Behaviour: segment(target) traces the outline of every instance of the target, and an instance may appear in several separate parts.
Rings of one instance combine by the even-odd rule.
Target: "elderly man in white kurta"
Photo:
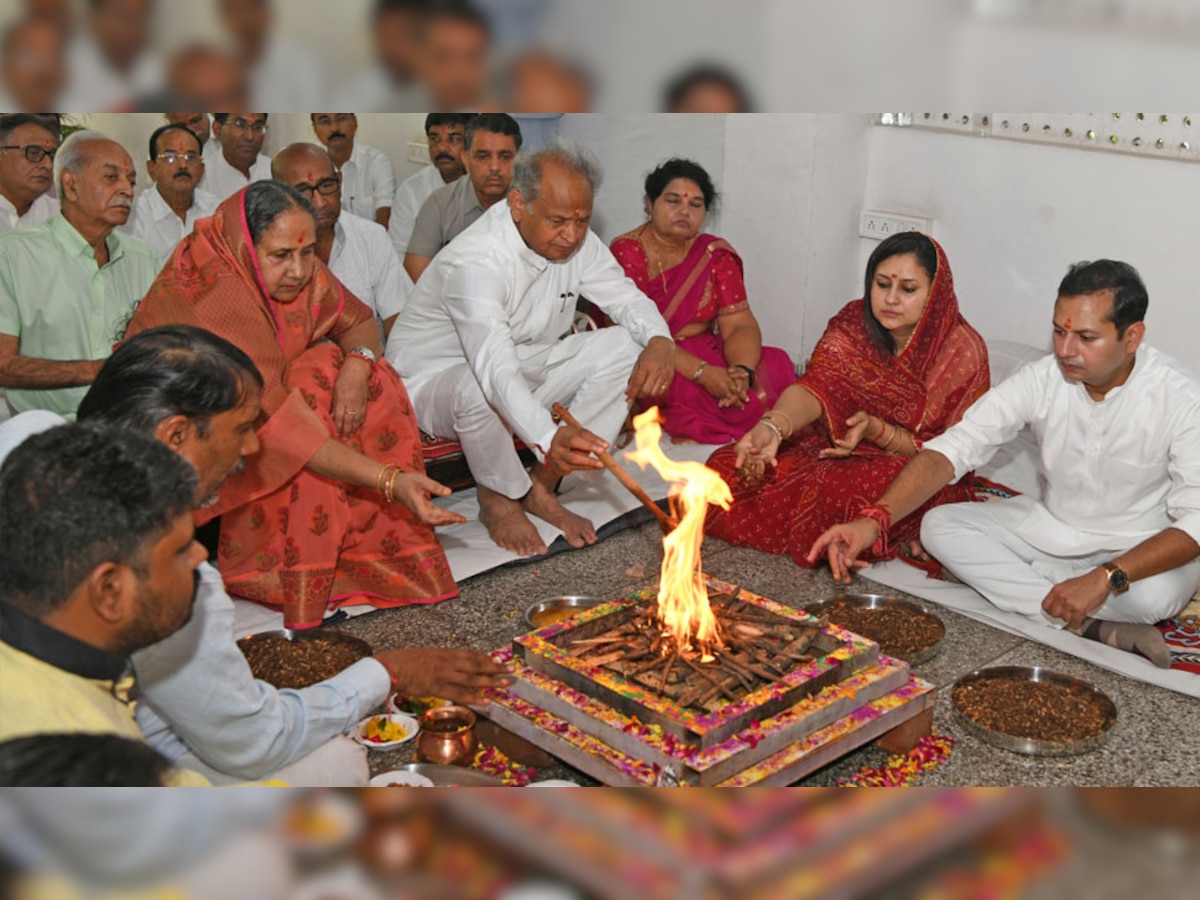
[[[847,578],[859,551],[886,537],[888,525],[918,508],[943,485],[980,466],[1028,424],[1038,440],[1043,499],[1021,496],[998,502],[947,505],[925,513],[921,537],[925,550],[996,606],[1143,655],[1162,668],[1170,666],[1170,655],[1155,622],[1175,615],[1189,602],[1200,575],[1200,382],[1174,360],[1143,342],[1147,293],[1135,269],[1125,263],[1101,260],[1074,266],[1061,283],[1054,311],[1054,355],[1030,364],[980,398],[957,425],[928,443],[861,520],[829,529],[813,546],[811,560],[828,550],[835,577]]]
[[[524,556],[547,551],[527,513],[559,527],[576,548],[597,539],[591,523],[565,510],[552,492],[557,479],[567,471],[601,466],[590,454],[606,449],[621,427],[633,398],[662,395],[673,377],[674,342],[656,306],[632,284],[604,244],[588,227],[600,171],[588,153],[567,144],[518,160],[508,202],[496,204],[438,254],[413,291],[390,336],[386,355],[404,378],[423,430],[459,440],[479,490],[481,517],[495,543]],[[618,325],[591,333],[571,334],[577,298],[582,294],[607,313]],[[555,402],[569,403],[572,414],[591,431],[555,425],[548,408]],[[527,475],[513,446],[513,432],[542,459]]]

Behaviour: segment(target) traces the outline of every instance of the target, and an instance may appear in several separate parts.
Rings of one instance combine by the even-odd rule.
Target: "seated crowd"
[[[476,651],[417,648],[385,651],[305,690],[278,690],[253,677],[234,640],[234,597],[279,609],[288,628],[314,628],[337,606],[433,604],[459,595],[436,528],[465,521],[433,501],[450,490],[425,474],[421,434],[458,442],[475,481],[482,523],[496,545],[525,557],[548,552],[534,519],[548,523],[576,548],[597,542],[595,524],[568,508],[556,491],[565,474],[594,470],[635,409],[658,405],[673,440],[722,445],[708,461],[733,490],[732,508],[710,512],[708,534],[813,566],[826,557],[838,580],[868,562],[902,557],[937,577],[956,576],[1000,608],[1170,665],[1156,622],[1182,610],[1200,578],[1200,381],[1144,340],[1148,295],[1136,269],[1111,259],[1073,265],[1059,286],[1052,313],[1054,353],[992,387],[985,344],[960,311],[948,256],[933,238],[910,232],[883,240],[868,259],[862,295],[833,316],[800,377],[785,349],[764,346],[735,248],[702,228],[718,197],[709,173],[687,158],[662,162],[644,180],[645,222],[605,245],[589,226],[602,171],[589,152],[568,142],[523,153],[520,125],[508,114],[432,114],[425,121],[431,165],[398,185],[386,155],[358,142],[354,113],[312,113],[315,138],[262,156],[267,113],[171,113],[148,141],[149,188],[135,195],[137,167],[122,145],[93,130],[62,137],[55,115],[0,115],[0,383],[14,418],[0,426],[0,741],[79,731],[146,742],[155,783],[217,783],[269,779],[295,784],[363,784],[366,753],[343,736],[393,690],[483,704],[482,689],[507,685],[506,668]],[[974,472],[1027,425],[1036,436],[1046,495],[977,503]],[[192,530],[212,521],[220,531],[211,563]],[[576,316],[586,307],[603,327],[576,332]],[[588,427],[555,422],[555,403]]]

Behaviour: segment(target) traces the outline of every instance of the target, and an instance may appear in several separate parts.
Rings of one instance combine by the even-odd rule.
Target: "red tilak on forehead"
[[[578,219],[583,217],[582,209],[577,207],[574,211],[574,218]]]
[[[899,274],[897,273],[890,273],[888,277],[889,277],[894,280],[899,278]]]
[[[1064,328],[1069,330],[1072,326],[1072,320],[1069,316],[1064,323]]]
[[[307,174],[307,179],[311,182],[315,181],[315,177],[313,172],[310,170]]]

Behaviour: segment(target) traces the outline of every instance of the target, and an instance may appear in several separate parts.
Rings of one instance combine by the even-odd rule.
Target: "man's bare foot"
[[[563,477],[553,472],[543,463],[537,462],[529,469],[529,475],[534,484],[539,485],[552,495],[557,493],[557,489]]]
[[[1113,622],[1087,618],[1076,633],[1118,649],[1143,656],[1159,668],[1171,668],[1171,658],[1169,649],[1161,632],[1154,625]]]
[[[560,529],[569,543],[577,548],[596,543],[597,537],[593,524],[587,519],[570,512],[560,503],[556,496],[535,478],[531,490],[521,502],[523,509],[530,514],[538,517]]]
[[[548,549],[522,506],[522,502],[508,498],[479,484],[477,490],[480,507],[480,521],[485,525],[492,540],[502,548],[526,556],[545,554]]]

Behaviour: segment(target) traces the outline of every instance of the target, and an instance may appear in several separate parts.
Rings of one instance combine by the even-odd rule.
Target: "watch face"
[[[1111,588],[1117,592],[1121,592],[1127,589],[1129,585],[1128,577],[1125,572],[1118,568],[1114,568],[1108,571],[1108,578]]]

